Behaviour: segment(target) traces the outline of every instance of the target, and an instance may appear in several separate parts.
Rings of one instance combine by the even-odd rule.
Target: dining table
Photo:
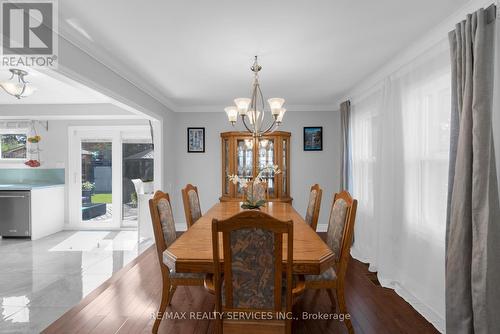
[[[241,208],[241,202],[228,201],[218,203],[213,206],[173,243],[163,252],[163,262],[170,268],[180,273],[214,273],[214,266],[212,243],[212,223],[213,219],[221,220],[226,219],[245,210]],[[334,253],[315,231],[309,226],[291,204],[282,202],[268,202],[259,210],[277,219],[284,221],[293,221],[293,273],[301,275],[319,275],[332,266],[335,260]],[[287,243],[285,237],[283,243],[283,270],[286,270],[287,262]],[[220,256],[222,257],[222,234],[220,234],[221,242]],[[221,260],[221,270],[223,270],[223,257]]]

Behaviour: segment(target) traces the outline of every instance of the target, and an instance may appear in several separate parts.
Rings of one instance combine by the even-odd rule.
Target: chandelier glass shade
[[[25,76],[28,75],[28,72],[18,69],[11,69],[9,70],[12,74],[9,80],[1,82],[0,81],[0,85],[4,91],[18,99],[29,96],[37,89],[32,86],[29,82],[25,81]]]
[[[227,115],[229,122],[234,126],[237,122],[238,115],[242,120],[242,122],[248,132],[252,133],[253,137],[259,137],[265,134],[275,131],[282,123],[286,109],[282,107],[286,101],[282,98],[271,98],[267,100],[271,116],[271,120],[265,123],[266,105],[260,86],[258,74],[262,68],[258,63],[257,55],[255,60],[251,69],[254,75],[251,98],[235,98],[233,106],[229,106],[224,109]]]

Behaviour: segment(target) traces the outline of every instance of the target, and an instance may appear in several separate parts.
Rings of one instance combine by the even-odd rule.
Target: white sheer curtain
[[[428,51],[387,78],[368,95],[352,99],[352,152],[353,194],[359,201],[355,230],[355,241],[352,251],[353,257],[370,264],[370,270],[377,271],[379,280],[383,286],[393,288],[438,329],[444,331],[445,299],[445,236],[448,168],[450,100],[451,80],[448,40],[444,41]]]
[[[495,69],[493,107],[493,113],[492,117],[494,142],[496,163],[498,183],[500,187],[500,6],[500,2],[497,2],[497,16],[495,30],[495,63],[494,65]]]

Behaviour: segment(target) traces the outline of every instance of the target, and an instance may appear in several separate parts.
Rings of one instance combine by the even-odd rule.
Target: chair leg
[[[336,290],[339,305],[340,311],[344,315],[348,314],[348,313],[346,305],[343,286],[339,286]],[[352,323],[350,319],[345,319],[344,321],[347,328],[349,334],[354,334],[354,329],[352,325]]]
[[[158,312],[157,312],[155,321],[153,326],[152,333],[157,333],[158,331],[159,326],[162,319],[165,311],[167,307],[170,303],[171,295],[171,291],[170,293],[171,288],[169,282],[163,282],[162,296],[160,306]]]
[[[173,298],[173,296],[177,288],[177,286],[176,285],[172,285],[170,289],[168,301],[168,304],[166,305],[170,305]]]
[[[292,332],[292,320],[286,320],[285,325],[285,333],[287,334],[291,334]]]
[[[332,308],[335,313],[336,310],[336,301],[335,297],[333,293],[333,289],[326,289],[332,304]]]
[[[223,323],[221,319],[215,319],[215,329],[214,333],[217,334],[222,334],[223,332]]]

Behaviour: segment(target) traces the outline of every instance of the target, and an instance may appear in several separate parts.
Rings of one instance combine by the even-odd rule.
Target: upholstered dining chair
[[[283,240],[285,235],[287,239],[287,259],[293,259],[293,221],[280,221],[264,213],[256,211],[244,211],[225,220],[214,219],[212,223],[212,242],[214,258],[214,270],[213,281],[207,285],[214,289],[216,298],[215,308],[216,312],[243,312],[247,313],[258,312],[291,312],[294,296],[304,292],[304,281],[299,279],[293,283],[292,274],[293,263],[287,262],[285,276],[283,276]],[[250,333],[258,332],[273,333],[291,333],[291,320],[285,320],[271,319],[267,321],[240,321],[220,318],[216,320],[216,333],[243,331]],[[220,247],[219,242],[219,233],[222,233],[222,248],[224,261],[222,274]],[[266,327],[267,331],[262,331],[262,326]]]
[[[187,226],[189,229],[202,215],[198,193],[198,188],[191,184],[187,184],[185,188],[182,189],[182,196],[185,214]]]
[[[347,311],[344,292],[345,277],[350,256],[350,249],[352,242],[357,205],[357,200],[353,199],[347,191],[335,194],[330,214],[327,236],[327,243],[335,255],[335,265],[320,275],[305,275],[305,289],[326,289],[330,298],[334,308],[336,303],[333,291],[335,291],[337,296],[339,307],[341,313],[347,314]],[[345,319],[345,323],[349,333],[355,333],[350,319]]]
[[[176,290],[177,286],[204,286],[205,275],[201,274],[181,273],[176,273],[174,269],[169,269],[163,262],[163,253],[176,239],[176,230],[169,195],[158,190],[152,199],[149,200],[149,204],[152,221],[157,253],[162,276],[162,295],[160,304],[156,319],[154,323],[152,332],[156,334],[164,313],[168,305],[169,305]]]
[[[305,222],[314,230],[316,231],[319,215],[321,203],[322,195],[322,189],[318,184],[314,184],[310,189],[309,199],[305,218]]]

